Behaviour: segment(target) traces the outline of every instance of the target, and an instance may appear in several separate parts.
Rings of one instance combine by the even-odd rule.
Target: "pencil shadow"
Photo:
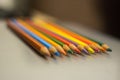
[[[7,27],[10,32],[14,34],[12,35],[14,35],[18,38],[30,48],[31,48],[31,49],[33,52],[44,60],[48,60],[46,56],[43,55],[37,51],[29,44],[17,33],[12,29],[8,27]]]

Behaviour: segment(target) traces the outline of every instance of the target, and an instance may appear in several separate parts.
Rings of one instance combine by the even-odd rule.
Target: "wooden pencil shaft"
[[[16,27],[16,25],[15,25],[10,21],[8,21],[8,26],[12,29],[18,34],[29,44],[35,49],[39,52],[41,53],[41,48],[45,46],[42,45],[34,39],[28,35],[23,31]]]

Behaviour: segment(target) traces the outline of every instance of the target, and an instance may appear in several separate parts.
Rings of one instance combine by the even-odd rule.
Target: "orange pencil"
[[[51,56],[50,52],[48,50],[45,46],[38,42],[27,34],[23,31],[17,27],[16,26],[12,21],[8,20],[7,21],[8,26],[21,36],[26,42],[32,46],[32,47],[43,55]]]

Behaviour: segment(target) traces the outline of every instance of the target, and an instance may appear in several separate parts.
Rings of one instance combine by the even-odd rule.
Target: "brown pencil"
[[[36,40],[27,34],[23,31],[17,27],[16,26],[14,23],[9,20],[7,20],[7,22],[8,26],[16,32],[29,44],[36,50],[42,54],[43,55],[51,56],[51,55],[47,48]]]

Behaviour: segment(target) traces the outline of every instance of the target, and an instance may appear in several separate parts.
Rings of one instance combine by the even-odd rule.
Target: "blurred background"
[[[119,13],[120,7],[119,9],[119,4],[118,0],[33,0],[0,0],[0,18],[4,18],[16,15],[23,15],[27,16],[31,13],[33,9],[36,9],[40,11],[50,15],[63,21],[65,21],[80,24],[85,25],[85,27],[87,27],[100,31],[104,32],[115,37],[120,38],[120,34],[119,27],[120,26],[119,21],[119,15],[118,15],[120,12]]]

